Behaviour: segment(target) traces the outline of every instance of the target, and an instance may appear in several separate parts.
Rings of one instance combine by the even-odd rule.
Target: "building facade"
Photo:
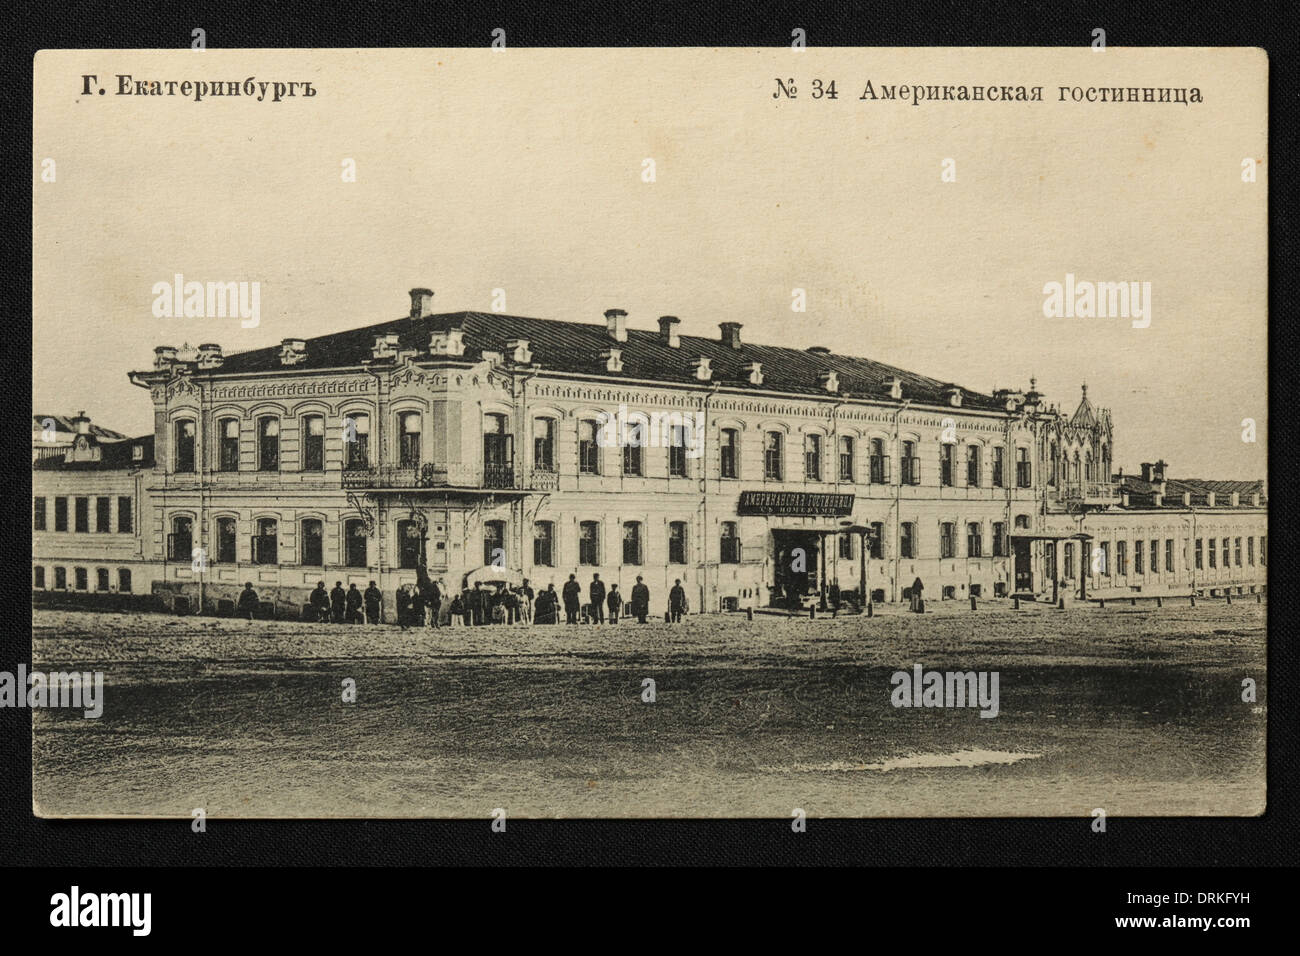
[[[123,569],[130,588],[182,608],[224,610],[250,580],[278,615],[296,615],[317,582],[378,583],[386,594],[414,580],[420,563],[454,589],[480,579],[561,585],[574,573],[585,587],[595,573],[627,594],[639,575],[651,587],[651,613],[662,614],[670,587],[680,579],[695,612],[823,602],[831,587],[876,603],[905,600],[919,577],[928,601],[1016,594],[1055,600],[1134,592],[1183,593],[1204,587],[1263,587],[1267,513],[1262,483],[1168,483],[1153,471],[1141,481],[1112,476],[1113,436],[1109,415],[1083,398],[1074,415],[1064,416],[1033,388],[984,394],[822,348],[800,349],[743,343],[739,323],[722,322],[718,339],[682,336],[673,316],[660,317],[657,330],[628,328],[626,312],[610,309],[603,325],[470,312],[433,314],[431,290],[415,289],[407,316],[377,325],[226,356],[218,345],[156,349],[154,367],[130,374],[154,405],[154,433],[144,438],[106,443],[86,430],[65,454],[34,462],[34,586],[41,589],[86,587],[116,589]]]

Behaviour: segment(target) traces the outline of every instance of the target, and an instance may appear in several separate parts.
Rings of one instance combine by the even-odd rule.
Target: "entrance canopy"
[[[475,569],[466,575],[466,587],[471,588],[477,583],[481,582],[485,585],[502,583],[511,586],[516,586],[522,583],[522,576],[519,572],[509,569],[501,568],[490,565],[486,565]]]

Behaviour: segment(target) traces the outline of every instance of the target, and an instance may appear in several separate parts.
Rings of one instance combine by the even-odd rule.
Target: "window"
[[[1217,551],[1214,539],[1207,539],[1207,549],[1209,561],[1209,567],[1212,569],[1217,568]]]
[[[1173,539],[1165,539],[1165,572],[1174,572],[1174,543]]]
[[[75,589],[81,591],[88,591],[88,573],[86,568],[79,567],[74,569]]]
[[[917,452],[917,444],[912,441],[903,441],[902,446],[903,461],[902,466],[902,483],[916,485],[920,484],[920,462]]]
[[[851,483],[855,481],[855,443],[852,436],[841,436],[839,440],[839,469],[838,476],[840,482]]]
[[[854,556],[853,541],[853,536],[846,532],[842,532],[837,536],[838,542],[838,558],[852,560]]]
[[[367,566],[368,560],[368,547],[367,536],[364,522],[360,519],[350,519],[345,522],[344,529],[345,551],[345,566],[355,568],[363,568]]]
[[[720,547],[720,562],[726,564],[740,564],[741,545],[736,522],[723,522],[721,526]]]
[[[776,431],[765,432],[764,443],[764,479],[779,481],[783,479],[783,434]]]
[[[1031,488],[1031,475],[1029,455],[1029,449],[1022,447],[1018,447],[1016,451],[1017,458],[1016,462],[1017,480],[1017,487],[1022,488]]]
[[[1194,567],[1198,570],[1203,569],[1203,539],[1195,539]]]
[[[906,559],[914,559],[916,556],[916,547],[915,524],[911,522],[903,522],[900,526],[900,534],[899,547],[900,557]]]
[[[1144,560],[1142,544],[1139,540],[1134,546],[1134,573],[1141,576],[1144,572]]]
[[[981,450],[979,446],[971,445],[967,447],[967,485],[971,487],[979,487],[981,483]]]
[[[80,533],[87,533],[89,530],[89,499],[86,497],[76,497],[74,500],[74,530]],[[1224,538],[1225,560],[1226,565],[1227,542]]]
[[[96,571],[96,591],[105,592],[110,591],[110,576],[107,568],[98,568]]]
[[[1068,541],[1064,546],[1064,576],[1067,581],[1072,581],[1074,576],[1074,544]]]
[[[218,451],[218,471],[237,471],[239,467],[239,421],[234,418],[222,418],[218,423],[219,446]]]
[[[668,559],[670,564],[687,564],[687,525],[685,521],[669,522],[668,533]]]
[[[257,533],[253,540],[253,559],[256,564],[278,564],[278,521],[273,518],[259,518],[256,523]]]
[[[870,526],[871,530],[870,541],[870,548],[869,553],[871,558],[876,559],[883,559],[884,555],[884,525],[880,522],[873,522]]]
[[[533,544],[533,564],[539,566],[554,567],[554,524],[549,521],[539,521],[534,523]]]
[[[133,533],[133,499],[129,496],[118,496],[117,529],[118,533]]]
[[[38,496],[33,498],[33,529],[37,531],[45,531],[47,526],[46,516],[47,518],[46,498]]]
[[[505,533],[505,522],[498,520],[489,520],[484,523],[483,552],[483,565],[501,569],[506,568]]]
[[[187,563],[192,561],[192,519],[186,516],[178,516],[173,518],[168,550],[168,560]]]
[[[805,476],[806,480],[815,481],[820,481],[822,477],[821,464],[822,437],[817,434],[806,434],[804,442]]]
[[[599,424],[594,420],[581,420],[579,424],[579,472],[585,474],[600,475],[600,463]]]
[[[279,471],[279,419],[270,416],[258,419],[258,468],[262,471]]]
[[[644,423],[629,423],[627,439],[623,446],[622,453],[622,471],[625,476],[639,476],[643,475],[644,450],[643,445]]]
[[[721,430],[720,460],[721,478],[734,479],[738,477],[738,433],[736,429],[727,428]]]
[[[369,455],[368,444],[370,428],[370,416],[365,413],[350,413],[344,419],[344,429],[343,436],[345,451],[345,468],[349,470],[363,470],[369,467]]]
[[[67,588],[67,575],[66,568],[62,567],[55,567],[55,588],[61,590]]]
[[[669,449],[669,475],[676,477],[688,477],[688,460],[687,456],[688,446],[687,428],[683,425],[672,425],[671,430],[671,441]]]
[[[954,533],[954,524],[945,522],[940,524],[940,558],[950,558],[954,557],[955,550]]]
[[[1226,568],[1230,567],[1230,539],[1226,537],[1221,540],[1222,567],[1226,569]]]
[[[66,532],[68,529],[68,518],[67,497],[55,497],[54,502],[55,532]]]
[[[579,564],[591,566],[599,564],[599,527],[596,521],[585,521],[580,523],[579,530]]]
[[[982,526],[978,523],[968,523],[967,530],[967,557],[976,558],[982,557]]]
[[[1259,539],[1260,561],[1260,565],[1266,565],[1266,555],[1267,535],[1261,535]]]
[[[99,533],[108,533],[112,531],[111,514],[111,498],[107,496],[100,496],[96,498],[96,531]]]
[[[1242,566],[1242,540],[1239,536],[1234,539],[1234,565],[1238,567]]]
[[[45,589],[46,585],[45,568],[42,566],[37,566],[33,568],[33,587],[39,589]]]
[[[323,567],[323,522],[318,519],[304,519],[301,523],[301,556],[300,563],[304,566]]]
[[[496,488],[510,488],[514,486],[513,449],[513,436],[510,432],[507,415],[494,413],[484,416],[483,454],[484,470],[484,486]]]
[[[1159,541],[1152,538],[1149,542],[1149,570],[1151,574],[1159,574]]]
[[[422,418],[420,412],[402,412],[398,417],[399,447],[399,465],[409,467],[418,466],[421,462],[421,446]]]
[[[641,524],[637,522],[624,522],[623,527],[623,565],[640,565],[642,561],[641,540]]]
[[[217,563],[235,563],[237,559],[236,551],[237,529],[237,520],[233,517],[219,517],[216,522],[217,530]]]
[[[1098,562],[1097,572],[1103,575],[1110,575],[1110,542],[1106,542],[1101,542],[1098,547],[1100,554],[1096,555]],[[1135,552],[1140,550],[1140,546],[1135,546]]]
[[[885,441],[877,438],[870,441],[870,458],[869,462],[870,482],[876,484],[887,484],[890,479],[889,458],[885,452]],[[905,477],[908,469],[908,460],[905,453],[902,467]],[[912,443],[904,443],[905,450]],[[906,484],[906,477],[903,478]]]
[[[1247,548],[1247,560],[1249,565],[1253,566],[1255,563],[1255,540],[1253,536],[1246,538]]]
[[[1127,564],[1127,541],[1118,541],[1116,545],[1116,566],[1117,574],[1122,575],[1127,575],[1128,571]],[[1135,567],[1141,563],[1139,553],[1140,549],[1135,549]]]
[[[195,422],[191,420],[182,420],[175,423],[174,428],[175,453],[174,458],[174,473],[190,473],[195,471]]]
[[[951,444],[941,444],[940,449],[940,483],[944,486],[952,486],[954,482],[953,470],[954,464],[954,446]]]
[[[538,418],[533,420],[533,470],[545,472],[555,472],[555,420],[550,418]]]
[[[324,453],[325,421],[323,417],[318,415],[312,415],[304,418],[302,423],[303,439],[303,448],[302,471],[324,471]]]
[[[398,566],[403,569],[414,569],[418,567],[421,559],[423,542],[421,530],[417,522],[409,519],[397,521]]]
[[[1004,487],[1003,479],[1005,450],[1001,445],[995,445],[992,450],[992,483],[993,487]]]
[[[131,570],[124,568],[118,568],[118,591],[122,593],[131,593],[132,587],[132,583]]]

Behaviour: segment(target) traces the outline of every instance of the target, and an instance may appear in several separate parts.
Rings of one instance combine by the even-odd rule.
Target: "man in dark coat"
[[[566,624],[577,624],[581,601],[581,586],[576,580],[576,575],[572,573],[563,588],[563,598],[566,615]]]
[[[251,622],[259,607],[258,597],[251,582],[247,582],[238,599],[237,608],[240,616],[244,617]]]
[[[645,624],[649,609],[650,593],[641,576],[637,576],[635,585],[631,593],[631,603],[632,613],[641,624]]]
[[[346,606],[346,591],[343,589],[341,581],[336,581],[336,586],[330,591],[330,599],[332,614],[332,619],[334,623],[341,623],[345,620]]]
[[[481,582],[476,581],[473,589],[470,593],[470,608],[474,625],[482,625],[488,623],[490,614],[489,595],[482,588]]]
[[[323,581],[319,581],[315,589],[310,596],[310,603],[317,615],[318,622],[327,623],[330,618],[330,600]]]
[[[593,580],[589,587],[589,594],[591,606],[591,620],[593,624],[603,624],[605,619],[604,610],[606,591],[605,584],[600,579],[598,573],[593,575]]]
[[[377,588],[375,580],[371,580],[368,588],[363,594],[367,624],[380,624],[382,609],[382,592]]]
[[[435,628],[440,626],[439,619],[443,598],[442,592],[437,583],[430,580],[424,589],[425,600],[428,610],[428,626]]]
[[[609,622],[617,625],[622,604],[622,597],[618,590],[618,584],[612,584],[607,599],[609,614]]]
[[[346,596],[346,617],[347,623],[352,624],[362,623],[362,614],[363,598],[355,583],[351,583]]]
[[[909,611],[919,613],[923,613],[924,609],[923,594],[923,585],[922,581],[918,576],[911,587],[909,595],[910,601]]]
[[[411,600],[410,593],[406,585],[401,585],[396,589],[395,607],[398,624],[405,630],[409,625],[411,616]]]
[[[680,579],[676,579],[673,587],[670,591],[669,599],[671,623],[680,623],[683,614],[687,609],[687,602],[686,593],[681,584]]]
[[[410,611],[411,625],[414,627],[420,627],[424,625],[425,601],[423,594],[418,587],[414,586],[410,589],[411,600]]]
[[[539,594],[537,600],[537,610],[536,619],[538,624],[558,624],[559,597],[555,591],[553,582],[545,590]]]

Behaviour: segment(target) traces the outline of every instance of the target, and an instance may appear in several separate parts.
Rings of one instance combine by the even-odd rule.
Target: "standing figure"
[[[409,626],[411,618],[411,598],[407,585],[403,584],[397,588],[395,599],[395,609],[398,623],[404,631]]]
[[[607,599],[609,615],[609,621],[612,625],[618,623],[620,611],[622,606],[622,597],[618,590],[618,584],[612,584]]]
[[[250,623],[254,618],[255,614],[259,607],[258,597],[251,582],[246,582],[244,589],[240,594],[237,607],[240,617],[245,617]]]
[[[350,624],[357,624],[363,622],[362,612],[363,598],[355,583],[350,583],[346,598],[346,621]]]
[[[687,600],[686,593],[681,584],[680,579],[676,579],[673,587],[670,591],[669,600],[670,619],[672,623],[680,623],[683,614],[687,609]]]
[[[310,603],[316,614],[318,623],[327,623],[330,619],[330,600],[323,581],[319,581],[310,598]]]
[[[519,602],[520,620],[524,623],[529,625],[533,623],[534,615],[535,595],[534,590],[530,587],[529,580],[525,578],[519,590]]]
[[[569,579],[563,587],[563,599],[567,624],[577,624],[581,601],[581,586],[576,580],[576,574],[570,574]]]
[[[488,593],[483,590],[481,582],[476,581],[470,595],[470,608],[474,625],[479,626],[487,623],[490,610]]]
[[[917,613],[923,613],[924,609],[923,595],[923,584],[919,576],[914,581],[910,591],[910,603],[909,607],[910,611]]]
[[[604,582],[600,581],[599,574],[595,573],[589,589],[589,594],[591,606],[591,619],[593,624],[604,624],[604,615],[606,591]]]
[[[343,623],[346,612],[346,591],[343,589],[341,581],[336,581],[336,586],[330,591],[330,600],[332,620],[335,623]]]
[[[375,580],[371,580],[368,587],[363,596],[367,624],[379,624],[382,616],[382,592],[377,588]]]
[[[632,613],[642,625],[646,622],[649,609],[650,593],[648,587],[644,584],[641,576],[637,576],[635,585],[631,594],[631,605]]]

